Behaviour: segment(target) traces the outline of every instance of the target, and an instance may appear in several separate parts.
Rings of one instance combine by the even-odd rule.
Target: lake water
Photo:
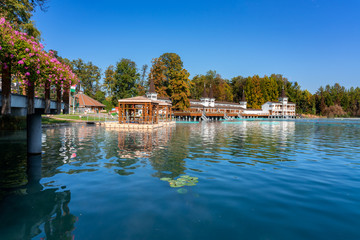
[[[1,159],[0,164],[0,239],[181,239],[360,239],[360,124],[355,121],[315,121],[258,121],[195,123],[180,123],[172,127],[163,128],[150,132],[130,132],[106,129],[102,127],[76,124],[69,126],[43,129],[43,155],[29,159],[31,164],[27,165],[26,150],[26,132],[2,132],[0,136]],[[184,187],[170,187],[179,183],[179,179],[192,179],[191,183],[183,181]],[[42,160],[42,169],[36,166]]]

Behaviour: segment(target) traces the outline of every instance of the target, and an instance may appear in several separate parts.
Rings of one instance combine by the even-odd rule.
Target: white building
[[[283,89],[280,97],[279,97],[277,102],[267,102],[262,105],[261,109],[248,109],[245,95],[244,91],[242,98],[239,103],[216,101],[215,100],[211,86],[209,94],[207,94],[205,86],[202,96],[200,100],[194,99],[190,99],[190,108],[184,111],[175,111],[174,114],[176,117],[188,119],[197,119],[205,116],[209,118],[216,118],[214,119],[226,118],[224,119],[241,117],[248,118],[257,118],[261,117],[268,118],[295,118],[296,115],[295,111],[296,107],[295,103],[288,102],[288,98],[285,93],[284,89]],[[171,103],[170,99],[166,97],[159,97],[158,100],[165,102]]]
[[[281,95],[278,99],[280,100],[276,102],[266,102],[266,103],[262,105],[261,109],[247,109],[243,111],[241,115],[245,117],[258,117],[279,118],[295,118],[296,116],[296,104],[291,102],[288,102],[288,98],[285,93],[285,89],[282,89],[282,91]],[[246,101],[243,94],[243,98],[240,104],[246,104]]]

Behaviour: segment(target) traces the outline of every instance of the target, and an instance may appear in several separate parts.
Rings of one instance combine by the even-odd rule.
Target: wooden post
[[[49,114],[50,112],[50,82],[47,80],[45,80],[45,107],[44,113]]]
[[[59,86],[56,87],[57,99],[57,114],[60,114],[61,112],[61,87]]]
[[[135,104],[132,105],[133,118],[134,124],[136,119],[135,108]]]
[[[150,117],[151,122],[148,123],[152,124],[153,122],[153,110],[151,102],[149,105],[150,107],[149,111]]]
[[[2,106],[1,113],[2,115],[11,114],[11,64],[2,63]]]
[[[122,103],[118,102],[118,120],[120,124],[121,122],[121,120],[120,120],[122,112],[121,108],[121,104]]]
[[[157,125],[159,118],[159,105],[156,105],[156,115],[155,122]]]

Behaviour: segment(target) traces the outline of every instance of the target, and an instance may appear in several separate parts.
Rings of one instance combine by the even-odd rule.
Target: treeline
[[[80,59],[71,61],[65,59],[73,68],[81,83],[81,87],[85,93],[106,105],[108,110],[117,105],[117,99],[132,97],[145,94],[148,88],[149,80],[153,79],[157,93],[161,97],[168,97],[172,99],[174,107],[180,109],[185,109],[189,107],[189,99],[200,99],[205,86],[208,93],[211,87],[216,101],[239,102],[244,92],[248,103],[248,108],[258,109],[268,101],[277,101],[283,87],[290,101],[296,103],[297,114],[304,114],[321,115],[330,117],[341,116],[356,117],[360,116],[360,87],[347,89],[337,83],[333,86],[320,87],[314,95],[307,90],[302,90],[298,82],[292,82],[279,73],[261,77],[257,75],[247,77],[237,76],[229,80],[223,78],[216,71],[212,70],[203,75],[199,74],[190,79],[189,74],[183,65],[181,58],[176,53],[164,53],[160,57],[153,59],[151,69],[145,64],[139,69],[134,61],[127,59],[122,59],[105,70],[103,82],[101,85],[101,70],[91,62],[87,63]]]
[[[78,90],[82,90],[87,95],[106,105],[107,111],[118,105],[116,100],[145,94],[148,88],[149,80],[153,79],[159,97],[169,97],[173,102],[173,106],[178,109],[185,109],[190,106],[189,99],[200,99],[205,88],[208,93],[211,87],[216,101],[239,102],[244,92],[249,108],[258,109],[268,101],[277,101],[283,87],[290,101],[296,103],[297,114],[305,114],[320,115],[330,117],[340,116],[349,117],[360,117],[360,87],[347,89],[337,83],[332,86],[328,85],[319,88],[315,94],[311,94],[308,90],[302,90],[298,82],[291,82],[279,73],[261,77],[257,75],[247,77],[237,76],[229,80],[224,78],[213,69],[204,74],[195,75],[191,80],[188,71],[184,69],[182,59],[176,53],[166,53],[157,58],[153,59],[151,69],[145,64],[139,69],[134,61],[124,58],[107,68],[103,74],[100,68],[90,62],[86,62],[81,59],[71,60],[61,57],[54,51],[55,56],[61,61],[69,65],[79,78]],[[100,80],[104,74],[103,81]]]

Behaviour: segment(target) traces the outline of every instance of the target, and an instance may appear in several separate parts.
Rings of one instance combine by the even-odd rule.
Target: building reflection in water
[[[118,142],[119,156],[122,158],[132,158],[136,157],[138,158],[149,157],[154,150],[162,148],[166,146],[171,138],[174,127],[172,126],[165,126],[160,128],[149,130],[132,130],[117,130]]]
[[[64,190],[61,188],[46,188],[40,183],[41,177],[41,155],[29,156],[25,162],[25,172],[20,169],[15,169],[18,171],[17,175],[21,180],[24,174],[28,176],[25,184],[19,186],[15,180],[12,184],[8,183],[4,185],[0,181],[0,239],[30,239],[37,236],[43,236],[47,239],[74,239],[72,232],[75,228],[76,217],[70,213],[69,205],[71,198],[71,194],[69,190]],[[2,174],[1,178],[6,177],[9,173],[13,179],[16,178],[12,169],[6,170],[2,169]]]

